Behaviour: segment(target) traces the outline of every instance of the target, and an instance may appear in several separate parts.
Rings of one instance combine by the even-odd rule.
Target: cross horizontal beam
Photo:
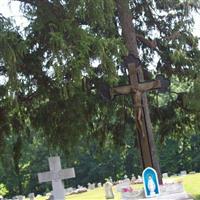
[[[42,172],[43,173],[38,173],[38,177],[39,183],[48,182],[52,181],[53,180],[62,180],[71,178],[75,178],[75,173],[74,168],[69,168],[67,169],[62,169],[56,172],[52,171]]]
[[[170,81],[167,79],[162,75],[157,75],[155,80],[151,81],[139,82],[135,81],[138,80],[134,77],[131,77],[133,81],[131,84],[127,85],[120,86],[114,87],[110,89],[110,94],[112,100],[115,96],[121,95],[125,95],[137,93],[143,94],[141,93],[147,92],[153,90],[158,90],[158,92],[165,92],[169,89]]]
[[[161,88],[161,84],[160,80],[154,80],[156,81],[146,82],[141,83],[134,85],[127,85],[115,87],[114,86],[111,90],[111,96],[124,95],[130,94],[132,93],[136,93],[136,91],[138,91],[142,93],[145,92],[152,90]]]

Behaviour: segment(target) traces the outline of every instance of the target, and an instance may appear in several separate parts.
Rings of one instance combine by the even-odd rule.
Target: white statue
[[[148,179],[148,186],[147,184],[148,189],[150,192],[150,196],[154,196],[155,194],[156,185],[155,184],[151,176],[149,176]]]
[[[111,184],[108,180],[104,185],[105,194],[105,198],[108,199],[114,199],[114,196],[112,188],[112,182]]]

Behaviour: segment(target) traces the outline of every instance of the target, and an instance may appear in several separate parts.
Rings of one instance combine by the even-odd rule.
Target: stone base
[[[137,193],[137,195],[133,193],[122,193],[122,195],[121,200],[136,200],[134,199],[141,200],[176,200],[193,200],[185,191],[184,193],[183,185],[180,183],[174,183],[172,184],[168,184],[160,186],[160,195],[156,197],[146,198],[145,197],[144,192],[141,191],[139,195]]]
[[[187,193],[183,192],[184,193],[177,193],[165,195],[161,195],[157,197],[153,198],[147,198],[137,199],[140,200],[148,200],[146,199],[153,200],[192,200],[191,196],[190,198],[189,195]]]

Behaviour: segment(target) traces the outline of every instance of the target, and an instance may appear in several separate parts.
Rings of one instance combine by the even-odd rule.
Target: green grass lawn
[[[192,196],[193,196],[195,200],[200,200],[200,173],[197,173],[197,174],[182,176],[184,177],[173,177],[169,179],[173,179],[176,181],[182,180],[186,192]],[[99,188],[97,188],[81,194],[71,195],[67,196],[66,199],[69,200],[105,200],[105,195],[103,187]],[[117,192],[116,191],[115,187],[113,187],[113,191],[115,196],[115,200],[120,200],[120,194]],[[137,189],[142,187],[142,185],[133,185],[133,189]],[[43,198],[39,199],[39,198],[36,200],[44,200]]]
[[[192,195],[195,199],[196,200],[200,200],[200,173],[197,174],[184,176],[186,177],[183,178],[183,184],[185,189],[187,193]]]

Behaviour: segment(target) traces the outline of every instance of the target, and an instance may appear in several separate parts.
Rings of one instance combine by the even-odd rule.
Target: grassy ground
[[[186,191],[187,192],[189,193],[187,194],[191,194],[195,199],[196,200],[200,200],[200,173],[197,174],[184,176],[186,177],[183,178],[183,184]]]
[[[93,190],[90,190],[87,192],[80,194],[67,196],[66,200],[105,200],[105,194],[104,189],[102,186],[101,188],[97,188]],[[121,196],[119,192],[116,191],[116,187],[114,186],[113,188],[114,198],[115,196],[114,200],[120,200],[120,196]],[[138,184],[136,185],[132,185],[132,188],[136,189],[134,190],[141,189],[143,187],[142,184]]]
[[[183,184],[186,192],[192,196],[193,196],[195,200],[200,200],[200,173],[196,173],[198,174],[189,175],[181,177],[173,177],[169,179],[173,179],[177,181],[183,181]],[[68,200],[105,200],[105,195],[104,190],[101,186],[101,188],[97,188],[81,194],[74,195],[70,195],[65,198]],[[120,200],[120,194],[117,192],[116,191],[115,187],[113,187],[113,191],[115,196],[115,200]],[[142,185],[133,185],[133,189],[137,189],[142,187]],[[44,200],[43,198],[39,199],[39,198],[36,200]]]

